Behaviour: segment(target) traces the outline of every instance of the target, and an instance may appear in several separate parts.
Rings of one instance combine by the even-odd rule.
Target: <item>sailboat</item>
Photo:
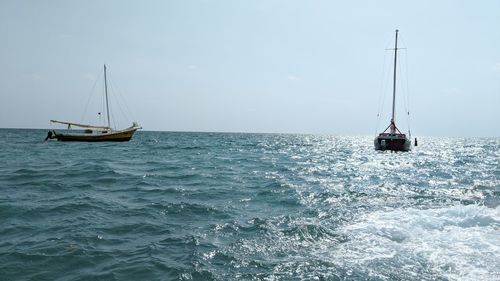
[[[398,44],[398,30],[396,30],[395,33],[394,64],[393,83],[392,115],[392,117],[389,126],[381,133],[375,138],[374,142],[375,150],[407,151],[411,150],[411,141],[405,134],[400,131],[396,125],[395,113],[396,91],[396,73]]]
[[[101,126],[89,125],[72,122],[59,121],[55,120],[50,120],[51,123],[55,123],[67,125],[68,132],[60,133],[53,130],[49,131],[45,140],[50,139],[56,139],[59,141],[70,141],[93,142],[113,141],[118,142],[129,141],[137,130],[142,128],[135,122],[129,127],[125,129],[116,130],[111,127],[108,96],[107,73],[106,65],[104,65],[104,78],[105,100],[106,106],[107,126]],[[72,127],[81,128],[75,132],[71,132]]]

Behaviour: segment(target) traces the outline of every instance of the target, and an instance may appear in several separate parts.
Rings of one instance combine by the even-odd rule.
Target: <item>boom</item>
[[[105,129],[112,129],[109,127],[101,126],[97,126],[82,124],[70,122],[59,121],[55,120],[50,120],[50,122],[54,123],[65,124],[69,126],[74,126],[84,128],[88,128]]]

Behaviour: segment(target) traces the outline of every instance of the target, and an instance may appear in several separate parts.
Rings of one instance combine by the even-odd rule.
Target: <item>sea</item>
[[[418,146],[405,153],[374,151],[373,137],[318,135],[223,133],[159,132],[139,131],[129,143],[70,143],[44,140],[47,130],[0,129],[0,280],[500,280],[500,138],[464,138],[418,137]]]

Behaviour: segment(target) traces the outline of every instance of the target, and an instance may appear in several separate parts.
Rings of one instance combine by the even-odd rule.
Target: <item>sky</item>
[[[103,85],[102,73],[103,63],[108,66],[113,124],[121,128],[136,120],[145,130],[284,133],[304,133],[338,135],[372,135],[389,125],[393,52],[394,30],[400,29],[399,53],[396,121],[402,131],[411,130],[414,136],[500,136],[500,0],[473,1],[367,1],[227,0],[129,1],[125,0],[51,1],[15,1],[1,0],[0,8],[0,128],[61,128],[49,123],[49,119],[102,124]]]

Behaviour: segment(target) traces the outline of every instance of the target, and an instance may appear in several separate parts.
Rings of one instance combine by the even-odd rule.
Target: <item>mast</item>
[[[396,90],[396,76],[397,70],[396,72],[397,60],[397,49],[398,51],[397,44],[398,34],[399,30],[396,29],[395,33],[395,39],[394,58],[394,65],[393,84],[393,100],[392,109],[391,128],[391,134],[394,134],[396,130],[395,119],[395,110]]]
[[[110,123],[109,107],[108,98],[107,80],[106,73],[106,66],[104,63],[104,74],[105,92],[106,105],[107,115],[108,127],[111,128]]]

